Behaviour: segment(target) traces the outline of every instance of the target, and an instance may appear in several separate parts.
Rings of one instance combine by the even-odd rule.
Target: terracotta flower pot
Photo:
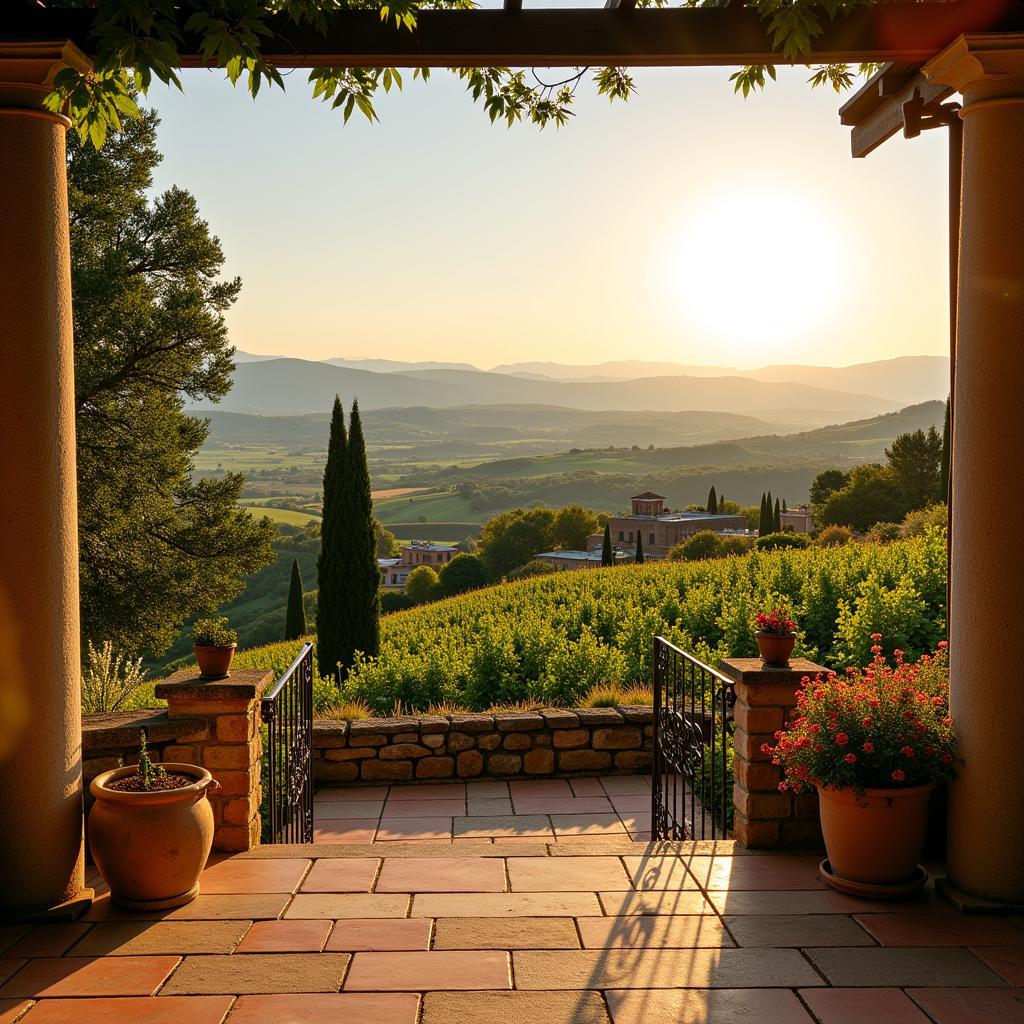
[[[766,667],[787,668],[795,645],[796,633],[774,633],[762,631],[758,631],[754,634],[758,644],[760,655]]]
[[[229,645],[194,645],[194,654],[203,678],[210,679],[221,679],[228,676],[230,667],[237,645],[234,643]]]
[[[89,844],[97,867],[110,888],[114,904],[130,910],[155,910],[179,906],[192,901],[199,891],[198,879],[210,853],[214,830],[214,819],[207,792],[218,785],[208,770],[194,765],[167,763],[162,765],[169,774],[180,774],[196,779],[193,784],[176,789],[132,792],[109,789],[109,783],[136,773],[135,765],[104,772],[91,781],[90,790],[95,800],[89,815]]]
[[[924,785],[900,789],[867,789],[860,796],[851,788],[819,787],[819,807],[822,830],[831,869],[836,875],[854,882],[884,886],[904,883],[914,876],[925,840],[930,795],[935,786],[933,781]]]

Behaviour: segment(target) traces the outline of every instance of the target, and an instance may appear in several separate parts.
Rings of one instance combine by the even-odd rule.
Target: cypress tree
[[[286,612],[284,639],[288,641],[297,639],[306,634],[306,626],[301,575],[298,560],[293,558]]]
[[[773,532],[777,533],[781,532],[781,519],[779,498],[776,498],[774,506],[773,525]]]
[[[762,493],[760,508],[760,512],[758,528],[758,536],[766,536],[770,531],[768,526],[767,503],[767,497],[765,493]]]
[[[319,675],[324,678],[335,678],[343,649],[342,616],[346,598],[345,590],[346,582],[343,558],[346,545],[345,528],[345,503],[344,482],[347,441],[343,410],[340,399],[337,395],[333,407],[323,487],[323,507],[321,527],[321,547],[317,564],[318,593],[317,614],[317,651]]]
[[[786,500],[784,499],[783,498],[782,505],[782,511],[784,512],[788,512]]]
[[[341,638],[339,679],[343,679],[355,662],[357,652],[373,657],[379,653],[380,575],[378,566],[370,481],[358,402],[354,401],[349,419],[348,440],[345,451],[344,491],[345,541],[343,564],[346,600],[341,610]]]
[[[707,505],[707,512],[710,514],[717,514],[718,510],[718,504],[715,487],[712,486],[709,493]]]
[[[610,525],[606,523],[603,540],[602,549],[602,566],[610,566],[614,565],[614,557],[613,553],[610,529]]]
[[[940,460],[939,501],[948,501],[949,495],[950,449],[951,440],[950,435],[950,399],[946,398]]]
[[[637,530],[637,538],[635,556],[635,564],[644,564],[644,556],[641,531]]]

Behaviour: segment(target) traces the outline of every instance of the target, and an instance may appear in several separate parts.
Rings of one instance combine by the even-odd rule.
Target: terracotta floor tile
[[[376,952],[356,953],[345,981],[345,991],[409,991],[507,989],[512,988],[508,954],[500,951],[433,951],[429,952]]]
[[[631,825],[630,820],[624,819],[624,823],[629,831],[629,837],[631,841],[645,843],[652,841],[652,833],[648,831],[633,832],[631,829]]]
[[[649,776],[607,776],[600,779],[602,787],[609,796],[617,795],[640,794],[650,795],[651,789]]]
[[[502,950],[525,949],[579,949],[579,942],[573,918],[521,918],[444,918],[437,920],[433,949],[491,949]]]
[[[380,858],[364,858],[317,859],[300,886],[300,893],[353,892],[369,892],[379,869]]]
[[[1024,945],[993,948],[984,948],[972,947],[971,951],[1013,986],[1024,988]]]
[[[101,922],[108,921],[118,922],[131,921],[151,923],[162,920],[245,920],[277,918],[291,898],[285,893],[273,894],[241,895],[200,895],[190,903],[172,910],[153,913],[138,913],[122,910],[113,905],[108,895],[97,899],[84,917],[85,921]]]
[[[80,921],[71,923],[42,924],[34,926],[2,953],[5,958],[59,957],[65,953],[91,929],[90,923]]]
[[[29,961],[23,958],[15,959],[13,958],[0,960],[0,985],[6,982],[25,966]]]
[[[314,798],[315,805],[338,802],[374,800],[384,800],[388,794],[389,787],[385,785],[378,786],[362,786],[325,788],[317,791]]]
[[[581,778],[569,780],[571,789],[576,797],[605,797],[606,793],[599,778]]]
[[[392,786],[388,796],[388,802],[401,801],[430,801],[439,800],[443,801],[460,800],[465,800],[466,792],[464,783],[436,783],[406,786],[400,785]]]
[[[714,909],[699,890],[651,890],[649,891],[615,892],[600,892],[600,900],[606,914],[610,916],[651,915],[682,915],[712,913]]]
[[[835,947],[804,949],[805,954],[834,986],[863,987],[918,987],[955,985],[959,987],[995,987],[1003,983],[1001,978],[967,950],[929,947],[917,948]]]
[[[820,856],[803,856],[765,855],[733,857],[706,857],[696,856],[684,858],[687,867],[703,888],[718,890],[812,890],[825,888],[818,871]]]
[[[707,896],[720,914],[727,915],[845,914],[851,915],[863,910],[863,901],[830,890],[814,891],[710,891]]]
[[[651,815],[648,813],[634,812],[616,812],[626,829],[630,833],[643,832],[647,833],[647,840],[650,840],[651,820]]]
[[[857,919],[883,946],[1024,946],[1024,935],[1010,923],[995,917],[954,914],[870,915],[857,915]]]
[[[568,781],[564,779],[549,779],[545,780],[513,780],[508,783],[509,791],[514,801],[529,798],[572,798],[573,794]]]
[[[207,895],[272,893],[290,893],[295,891],[311,863],[308,859],[269,859],[263,860],[231,858],[206,868],[200,879],[200,892]]]
[[[333,894],[299,893],[293,900],[284,916],[286,920],[297,919],[406,918],[410,897],[406,895],[348,894]]]
[[[522,858],[512,859],[507,863],[512,892],[572,891],[593,892],[603,890],[630,889],[631,883],[619,859],[614,857],[566,857],[562,858]]]
[[[492,1024],[496,1021],[502,1024],[608,1024],[609,1019],[601,995],[596,992],[433,992],[425,994],[423,1024]]]
[[[381,820],[377,835],[378,840],[439,839],[452,838],[452,817],[424,817],[390,818],[385,816]]]
[[[0,1024],[12,1024],[22,1018],[23,1014],[32,1004],[32,1000],[10,999],[0,1000]]]
[[[249,921],[215,920],[190,922],[180,921],[98,923],[69,953],[73,956],[180,955],[194,954],[231,953],[250,925]]]
[[[509,893],[505,894],[431,894],[417,895],[413,898],[412,917],[551,917],[600,916],[601,912],[597,897],[592,893]]]
[[[442,838],[422,838],[415,836],[410,837],[402,836],[381,838],[379,835],[375,845],[388,856],[390,855],[387,851],[391,846],[398,845],[406,847],[426,847],[430,846],[449,847],[453,845],[452,837]]]
[[[611,805],[616,812],[642,813],[650,816],[652,808],[650,792],[632,794],[614,795],[609,798]]]
[[[551,814],[551,821],[556,835],[585,835],[626,834],[626,830],[621,820],[613,813],[594,813],[592,814]]]
[[[417,801],[409,800],[397,801],[389,799],[384,806],[382,817],[385,821],[392,821],[404,819],[421,819],[426,818],[435,819],[446,817],[462,816],[466,813],[466,799],[450,800],[435,799],[424,801]]]
[[[360,844],[373,842],[378,824],[378,819],[331,819],[326,817],[314,816],[314,844]]]
[[[326,948],[329,951],[362,952],[367,951],[424,951],[429,948],[432,923],[430,919],[393,919],[389,920],[355,919],[337,921]]]
[[[1024,992],[1018,989],[1008,989],[914,988],[908,991],[908,995],[928,1013],[937,1024],[1020,1024],[1024,1024]]]
[[[0,998],[57,998],[61,997],[153,995],[180,961],[178,956],[134,956],[111,958],[89,958],[69,957],[32,960],[0,988]]]
[[[187,997],[72,998],[46,999],[36,1004],[26,1020],[30,1024],[130,1024],[217,1024],[221,1024],[232,1003],[232,996]]]
[[[416,1024],[419,1004],[419,995],[403,993],[387,994],[340,993],[336,994],[264,995],[243,995],[237,1000],[229,1019],[231,1024]]]
[[[820,914],[812,915],[730,915],[725,917],[725,924],[741,947],[782,947],[873,946],[877,945],[869,934],[851,918],[843,915]]]
[[[513,810],[510,798],[486,798],[478,799],[470,798],[467,802],[466,815],[471,816],[484,816],[511,815]]]
[[[797,950],[695,949],[646,949],[640,950],[612,948],[596,950],[563,951],[555,950],[514,952],[513,961],[517,988],[527,990],[654,988],[749,988],[815,986],[824,983]]]
[[[318,952],[323,949],[332,927],[332,922],[327,920],[294,919],[290,920],[256,922],[247,932],[235,951],[237,953],[273,953]]]
[[[614,1024],[650,1024],[654,1022],[696,1024],[749,1024],[760,1021],[770,1024],[813,1024],[812,1019],[793,993],[776,989],[754,989],[750,990],[721,990],[699,991],[692,990],[634,991],[608,991],[606,997]]]
[[[454,837],[553,837],[550,820],[546,815],[499,815],[498,816],[454,817]]]
[[[506,885],[504,861],[500,858],[468,858],[448,860],[385,859],[375,890],[379,893],[421,893],[428,892],[439,893],[506,892]]]
[[[930,1024],[929,1019],[913,1002],[910,998],[897,988],[859,989],[855,988],[801,989],[801,996],[821,1024],[862,1024],[872,1021],[882,1024]]]
[[[623,858],[634,887],[639,890],[665,890],[698,889],[697,883],[687,871],[682,860],[676,856],[656,856],[651,856]]]
[[[0,924],[0,953],[2,953],[30,930],[33,926],[26,924]]]
[[[499,781],[483,781],[479,782],[471,782],[466,784],[467,799],[488,799],[493,798],[508,799],[510,795],[508,783]]]
[[[346,953],[309,953],[229,955],[187,957],[161,991],[165,995],[296,993],[338,992],[350,958]]]
[[[380,818],[384,805],[384,799],[379,800],[361,801],[354,800],[345,802],[317,803],[314,807],[314,819],[318,822],[322,820],[338,821],[343,820]]]
[[[566,798],[554,797],[525,797],[513,796],[514,811],[519,814],[580,814],[593,815],[613,813],[613,809],[607,797]]]
[[[731,947],[735,945],[718,918],[711,915],[646,916],[634,915],[625,917],[579,918],[577,923],[585,948],[595,949],[652,947],[661,948]]]

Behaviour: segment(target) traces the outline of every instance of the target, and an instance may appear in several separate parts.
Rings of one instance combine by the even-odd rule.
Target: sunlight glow
[[[709,332],[724,344],[723,356],[744,362],[780,362],[763,346],[795,340],[811,332],[819,334],[823,345],[828,345],[828,320],[844,270],[837,231],[826,210],[797,192],[767,190],[755,192],[741,191],[720,192],[706,199],[681,227],[670,258],[671,286],[686,318],[698,332]]]

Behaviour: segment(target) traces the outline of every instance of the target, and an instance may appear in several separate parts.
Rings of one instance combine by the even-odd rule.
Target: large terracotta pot
[[[914,876],[925,840],[930,795],[935,786],[933,781],[924,785],[901,789],[867,789],[860,796],[851,788],[819,787],[819,809],[823,835],[832,872],[844,879],[864,884],[893,885],[904,883]]]
[[[796,633],[774,633],[762,631],[757,631],[755,635],[761,657],[766,667],[785,668],[789,666],[789,659],[793,651],[796,640]]]
[[[196,779],[193,784],[176,789],[145,792],[128,792],[109,789],[108,783],[137,773],[134,765],[99,774],[89,786],[95,800],[89,815],[89,842],[95,864],[110,888],[114,904],[130,910],[164,909],[189,903],[199,892],[198,880],[210,853],[214,830],[214,819],[207,792],[218,785],[207,769],[187,764],[166,763],[162,765],[169,774],[180,774]]]
[[[221,679],[228,676],[230,667],[237,644],[225,645],[204,645],[194,644],[194,654],[202,677],[208,679]]]

